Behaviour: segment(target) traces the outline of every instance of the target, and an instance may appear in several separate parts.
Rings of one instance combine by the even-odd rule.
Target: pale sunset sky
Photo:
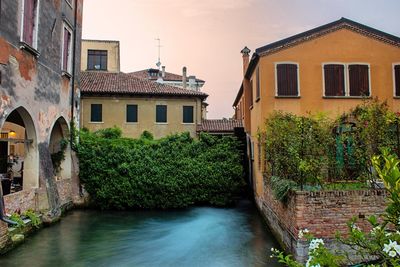
[[[345,17],[393,35],[400,36],[400,0],[112,0],[84,0],[83,39],[119,40],[121,45],[121,71],[130,72],[150,68],[155,68],[158,56],[157,37],[161,38],[161,63],[166,66],[166,71],[181,74],[183,65],[188,68],[188,73],[206,81],[203,91],[209,94],[207,101],[210,105],[208,109],[208,118],[232,117],[233,113],[232,104],[242,81],[242,61],[240,51],[246,45],[253,51],[257,48],[267,44]]]

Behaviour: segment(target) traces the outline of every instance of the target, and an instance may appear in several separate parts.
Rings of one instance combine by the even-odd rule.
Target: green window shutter
[[[126,114],[126,122],[138,122],[138,106],[136,105],[127,105]]]
[[[91,122],[102,122],[102,104],[91,104]]]
[[[156,122],[161,123],[167,123],[167,105],[157,105],[156,108]]]
[[[194,113],[193,110],[194,110],[193,106],[183,106],[183,123],[193,123],[194,121],[193,117]]]

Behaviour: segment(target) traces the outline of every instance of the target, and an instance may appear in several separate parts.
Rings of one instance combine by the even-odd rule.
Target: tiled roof
[[[207,94],[202,92],[186,89],[184,89],[159,83],[145,79],[141,79],[125,73],[116,73],[96,71],[84,71],[81,75],[81,90],[82,94],[116,94],[139,95],[177,96],[192,96],[199,97],[203,99],[207,98]]]
[[[150,70],[158,73],[160,71],[157,69],[146,69],[144,70],[138,71],[129,73],[127,74],[140,78],[154,80],[156,80],[160,77],[156,76],[150,76],[149,73]],[[168,72],[165,72],[165,76],[163,79],[166,81],[182,81],[184,76],[176,74]],[[197,82],[203,83],[206,82],[200,79],[196,79],[196,83]]]
[[[235,128],[243,127],[242,121],[240,120],[228,119],[213,119],[209,120],[202,120],[202,124],[197,126],[197,131],[200,132],[223,133],[231,132],[233,133]]]

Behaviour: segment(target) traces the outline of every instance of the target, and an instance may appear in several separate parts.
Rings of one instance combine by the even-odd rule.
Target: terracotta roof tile
[[[223,133],[230,132],[234,132],[235,127],[236,128],[243,127],[242,121],[240,120],[228,119],[214,119],[210,120],[202,120],[202,124],[197,126],[197,131],[200,132],[214,132],[214,133],[218,132]]]
[[[140,78],[153,80],[157,80],[158,78],[158,76],[149,76],[149,70],[153,70],[153,71],[157,72],[160,70],[156,69],[147,69],[139,71],[129,73],[127,74]],[[162,78],[166,81],[182,81],[184,76],[176,74],[168,72],[165,72],[165,78]],[[196,79],[196,82],[203,82],[204,84],[204,81],[200,79]]]
[[[205,99],[208,95],[202,92],[186,89],[184,89],[159,83],[145,79],[141,79],[125,73],[116,73],[96,71],[84,71],[81,75],[81,90],[82,94],[122,94],[145,95],[179,96],[193,96]]]

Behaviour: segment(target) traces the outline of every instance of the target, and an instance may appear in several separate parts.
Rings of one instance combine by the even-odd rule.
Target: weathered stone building
[[[28,210],[43,211],[51,217],[58,216],[62,206],[71,203],[79,191],[76,165],[69,144],[70,121],[77,117],[75,108],[79,103],[76,95],[80,62],[80,52],[83,0],[2,0],[1,4],[0,21],[0,125],[1,129],[0,144],[0,175],[4,195],[5,210],[0,210],[0,216],[9,213]],[[61,150],[65,151],[63,160],[53,166],[52,160]],[[0,231],[0,248],[3,243]],[[63,150],[63,143],[68,145]],[[2,197],[0,192],[0,202]]]

